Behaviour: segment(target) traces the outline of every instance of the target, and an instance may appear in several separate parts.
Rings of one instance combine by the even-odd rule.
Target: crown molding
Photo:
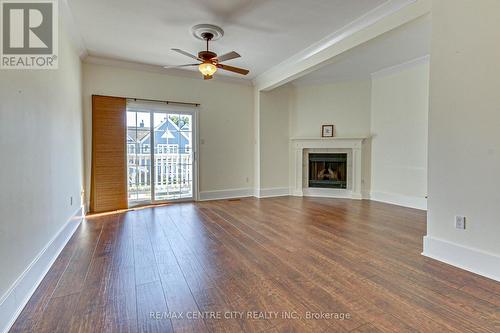
[[[67,0],[60,0],[60,14],[64,22],[64,27],[76,49],[77,49],[81,60],[85,63],[101,65],[150,72],[182,77],[200,79],[198,72],[179,69],[166,69],[160,66],[127,60],[118,58],[92,54],[88,51],[81,33],[80,32],[76,23],[74,16]],[[240,79],[222,75],[218,75],[215,79],[220,81],[245,85],[252,86],[253,82],[249,79]]]
[[[75,47],[78,51],[80,59],[84,59],[88,56],[88,52],[83,38],[78,28],[70,7],[67,0],[59,0],[60,10],[60,15],[64,22],[64,27]]]
[[[430,61],[430,55],[425,55],[425,56],[414,59],[406,62],[389,67],[380,70],[372,73],[370,74],[373,80],[374,79],[379,78],[399,72],[405,69],[424,64],[428,64]]]
[[[326,77],[303,82],[304,81],[294,81],[287,83],[296,88],[307,87],[327,86],[330,85],[338,85],[348,83],[353,83],[357,82],[370,81],[371,77],[370,78],[370,73],[366,73],[366,74],[347,77],[343,76],[337,77],[332,77],[326,78]]]
[[[114,67],[161,74],[194,79],[202,79],[199,73],[196,71],[185,70],[172,68],[166,69],[159,65],[154,65],[114,58],[103,56],[94,55],[90,54],[83,61],[84,63],[98,65]],[[252,86],[252,81],[248,79],[242,79],[230,77],[222,75],[217,75],[214,80],[235,84],[239,84],[248,86]]]
[[[258,90],[267,91],[289,82],[320,68],[328,63],[333,58],[349,50],[389,31],[430,12],[431,8],[431,0],[391,0],[379,6],[330,35],[254,78],[253,82]]]

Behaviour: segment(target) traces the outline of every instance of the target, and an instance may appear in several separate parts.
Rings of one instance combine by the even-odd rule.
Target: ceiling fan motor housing
[[[203,61],[207,61],[216,57],[217,55],[216,53],[209,51],[200,51],[198,54],[198,56],[199,58],[205,60]]]

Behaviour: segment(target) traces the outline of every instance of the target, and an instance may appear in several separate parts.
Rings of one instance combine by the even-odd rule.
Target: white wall
[[[290,110],[290,137],[320,137],[322,124],[335,124],[335,137],[345,137],[368,138],[363,145],[363,161],[362,188],[363,192],[369,192],[370,180],[370,170],[371,144],[370,140],[371,106],[371,80],[350,81],[328,84],[299,85],[293,90]]]
[[[289,150],[290,128],[289,117],[292,93],[292,88],[286,85],[271,91],[260,93],[260,115],[259,119],[260,141],[260,196],[287,194],[289,187]]]
[[[214,191],[233,191],[230,193],[253,193],[253,172],[254,150],[253,143],[253,89],[250,85],[238,84],[217,79],[206,81],[202,79],[168,75],[161,73],[85,63],[83,69],[84,132],[85,136],[85,192],[89,194],[90,182],[91,148],[91,98],[92,94],[200,103],[199,126],[201,143],[199,148],[200,168],[200,190],[202,198],[222,194]],[[89,196],[87,194],[86,199],[88,203]]]
[[[398,68],[387,70],[374,74],[372,78],[371,121],[372,144],[371,199],[389,202],[421,209],[426,209],[427,181],[427,139],[429,92],[429,65],[427,60],[414,62]]]
[[[82,187],[82,124],[81,101],[81,66],[78,54],[71,44],[66,34],[60,28],[59,57],[59,70],[3,70],[0,74],[0,183],[2,187],[0,194],[0,300],[10,287],[80,206],[80,194]],[[69,204],[72,195],[73,205]]]
[[[500,42],[500,0],[469,1],[465,0],[435,0],[433,4],[433,25],[431,63],[429,127],[429,170],[428,237],[432,240],[443,240],[454,249],[463,248],[471,255],[470,261],[463,257],[453,257],[454,252],[428,253],[432,250],[428,243],[423,252],[469,269],[495,275],[500,281],[500,221],[499,214],[500,192]],[[467,230],[454,229],[454,215],[463,215],[467,217]],[[496,259],[496,268],[481,261],[486,256]]]

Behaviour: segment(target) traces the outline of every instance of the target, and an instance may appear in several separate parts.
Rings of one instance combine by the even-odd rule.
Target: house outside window
[[[176,144],[158,144],[157,147],[157,153],[164,154],[177,154],[179,150],[178,147],[180,147]]]

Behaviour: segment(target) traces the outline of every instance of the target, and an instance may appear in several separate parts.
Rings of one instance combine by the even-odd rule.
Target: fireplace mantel
[[[367,138],[337,137],[330,138],[312,137],[294,137],[290,139],[291,141],[291,153],[294,160],[292,164],[292,194],[296,196],[318,196],[343,198],[362,199],[362,194],[361,186],[362,180],[362,157],[363,141]],[[307,155],[311,152],[347,152],[348,156],[348,189],[327,189],[309,188],[304,176],[307,175],[308,161]]]
[[[340,142],[344,141],[349,141],[361,143],[366,139],[368,138],[365,137],[292,137],[289,139],[293,142],[301,142],[299,141],[308,142],[312,141],[325,142],[333,142],[337,141]]]

